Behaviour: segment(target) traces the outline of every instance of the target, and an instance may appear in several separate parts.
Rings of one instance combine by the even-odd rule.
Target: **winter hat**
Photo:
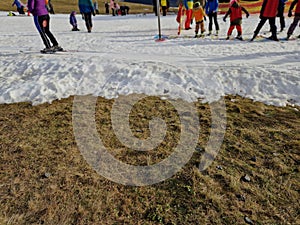
[[[193,8],[199,8],[200,7],[200,3],[199,2],[195,2],[193,6]]]

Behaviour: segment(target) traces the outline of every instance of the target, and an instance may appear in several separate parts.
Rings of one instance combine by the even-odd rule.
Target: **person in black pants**
[[[285,2],[286,4],[287,0],[279,0],[278,10],[277,17],[279,17],[280,23],[280,28],[281,26],[280,32],[282,32],[284,30],[285,26],[285,20],[284,16]]]
[[[92,15],[95,16],[94,8],[93,4],[91,0],[79,0],[78,3],[80,11],[85,21],[86,26],[89,33],[91,32],[93,26],[92,21]]]
[[[219,25],[217,19],[218,7],[219,3],[218,0],[208,0],[205,6],[205,11],[209,18],[209,31],[208,35],[210,35],[212,31],[213,22],[214,22],[216,30],[216,35],[218,35],[219,29]]]
[[[35,25],[40,35],[45,46],[45,49],[41,50],[42,53],[52,53],[56,51],[64,51],[62,50],[64,49],[59,46],[57,41],[54,36],[50,31],[49,27],[50,23],[50,17],[48,12],[45,6],[45,0],[28,0],[27,7],[28,5],[28,10],[32,13],[34,20]],[[50,46],[52,42],[53,46]]]
[[[251,40],[252,41],[255,39],[261,29],[264,25],[267,20],[269,20],[269,22],[271,29],[272,35],[268,38],[271,40],[278,41],[277,34],[277,30],[276,23],[275,25],[276,19],[277,11],[279,3],[279,0],[264,0],[261,8],[260,15],[260,21],[257,27],[254,32],[254,34]]]

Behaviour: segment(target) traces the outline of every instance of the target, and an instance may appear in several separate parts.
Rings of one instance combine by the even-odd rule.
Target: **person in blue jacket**
[[[208,0],[205,6],[205,11],[209,18],[209,31],[208,35],[211,35],[213,23],[214,22],[216,30],[216,35],[218,35],[219,29],[219,25],[217,19],[218,8],[219,4],[218,0]]]
[[[95,16],[94,8],[92,0],[79,0],[78,3],[80,12],[82,15],[85,21],[86,26],[89,33],[91,32],[93,26],[92,21],[92,15]]]

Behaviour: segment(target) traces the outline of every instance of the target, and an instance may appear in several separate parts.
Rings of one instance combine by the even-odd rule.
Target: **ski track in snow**
[[[71,32],[68,22],[68,15],[51,15],[51,29],[61,45],[66,49],[71,51],[48,55],[39,54],[39,50],[43,48],[41,40],[33,24],[32,17],[7,17],[5,12],[0,12],[1,21],[0,38],[0,103],[8,103],[29,101],[35,104],[50,102],[56,99],[66,98],[72,95],[82,95],[91,94],[108,98],[114,98],[121,94],[139,93],[180,98],[191,101],[201,98],[205,101],[212,102],[227,94],[236,94],[272,105],[283,106],[290,104],[300,105],[300,80],[299,69],[300,55],[299,40],[286,42],[259,41],[249,42],[204,39],[184,38],[172,39],[157,43],[153,40],[157,32],[157,19],[152,15],[141,17],[134,15],[130,15],[122,17],[102,16],[94,16],[94,28],[92,33],[86,33],[84,22],[78,17],[80,32]],[[177,35],[177,25],[174,14],[161,18],[162,31],[163,35]],[[259,20],[255,14],[248,19],[243,19],[244,38],[249,39]],[[220,29],[220,37],[225,38],[229,24],[221,21],[222,16],[219,16]],[[195,30],[181,31],[185,35],[193,35]],[[286,17],[286,25],[288,28],[292,20]],[[295,34],[299,34],[299,28],[295,28]],[[278,37],[284,37],[286,33],[280,33]],[[263,29],[268,29],[267,23]]]

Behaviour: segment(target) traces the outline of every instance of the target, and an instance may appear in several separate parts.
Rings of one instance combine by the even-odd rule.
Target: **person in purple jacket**
[[[76,12],[74,11],[73,10],[70,14],[69,21],[73,28],[72,27],[72,31],[80,31],[77,26]]]
[[[45,0],[28,0],[27,6],[29,11],[30,11],[33,16],[35,25],[40,35],[45,46],[45,48],[40,52],[43,53],[53,53],[56,51],[63,51],[63,50],[59,45],[56,39],[49,29],[50,21],[50,17],[48,11],[46,7]],[[52,47],[51,45],[52,42]]]

